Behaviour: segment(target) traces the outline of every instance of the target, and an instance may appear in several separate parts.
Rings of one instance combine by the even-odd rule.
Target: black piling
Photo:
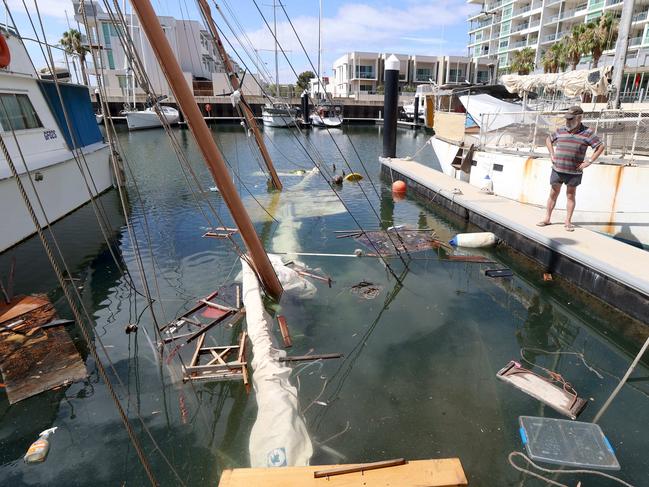
[[[307,91],[305,90],[301,97],[301,107],[302,111],[303,123],[306,124],[310,122],[309,113],[309,97]]]
[[[396,157],[396,133],[397,127],[399,75],[399,60],[393,54],[385,62],[384,104],[383,150],[382,157]]]
[[[417,127],[419,120],[419,97],[415,97],[414,100],[414,117],[413,122]]]

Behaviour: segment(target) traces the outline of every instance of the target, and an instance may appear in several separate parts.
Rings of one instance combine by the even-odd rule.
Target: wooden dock
[[[407,461],[406,464],[370,470],[362,470],[368,464],[356,464],[296,467],[253,468],[228,469],[223,472],[218,487],[316,487],[320,486],[333,487],[414,487],[418,486],[437,487],[452,487],[467,486],[468,482],[459,458]],[[323,471],[334,471],[339,469],[349,469],[349,473],[327,475],[317,478],[315,473]]]

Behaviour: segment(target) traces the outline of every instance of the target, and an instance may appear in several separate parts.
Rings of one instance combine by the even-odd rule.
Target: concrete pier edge
[[[580,258],[577,250],[572,249],[568,252],[556,239],[548,238],[542,241],[537,236],[502,217],[454,194],[447,188],[397,167],[400,159],[380,159],[382,177],[391,182],[397,179],[403,180],[407,184],[409,194],[414,193],[430,205],[436,204],[454,213],[485,231],[493,232],[502,242],[540,265],[548,272],[561,276],[569,282],[618,310],[623,312],[645,324],[649,324],[649,274],[646,282],[639,282],[631,276],[626,279],[605,271],[606,265],[600,262],[596,266],[585,257]],[[447,178],[449,186],[467,189],[468,184],[435,171],[436,177]],[[633,250],[643,252],[625,243],[601,236],[618,245],[621,252]],[[434,170],[413,161],[406,161],[411,164],[416,164],[429,171]],[[649,251],[645,255],[649,263]]]

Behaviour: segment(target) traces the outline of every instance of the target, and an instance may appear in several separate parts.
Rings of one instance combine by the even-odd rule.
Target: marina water
[[[341,352],[344,358],[295,366],[293,377],[314,448],[313,464],[366,462],[402,457],[409,459],[460,457],[471,486],[519,486],[524,477],[508,465],[507,454],[523,450],[518,432],[519,415],[558,417],[551,409],[496,379],[496,372],[511,360],[528,361],[559,373],[590,403],[579,420],[590,421],[618,382],[647,333],[641,325],[587,297],[559,279],[544,283],[541,269],[505,248],[471,252],[495,259],[498,265],[440,261],[435,251],[418,252],[406,267],[398,257],[388,261],[404,285],[400,286],[378,258],[305,256],[298,259],[332,277],[333,287],[317,282],[318,292],[312,300],[297,300],[286,294],[274,310],[287,317],[293,340],[292,354]],[[115,190],[99,198],[111,223],[110,238],[119,260],[116,264],[102,239],[92,208],[87,205],[53,226],[94,323],[94,335],[104,346],[124,388],[117,389],[162,485],[216,485],[223,468],[248,466],[248,438],[256,413],[255,396],[237,382],[183,384],[180,362],[174,358],[160,362],[156,353],[153,317],[141,298],[137,299],[117,265],[128,268],[137,288],[142,289],[133,241],[129,238]],[[443,241],[459,232],[476,230],[451,215],[410,198],[396,202],[379,176],[380,127],[352,126],[334,130],[314,130],[296,139],[288,129],[266,129],[267,144],[287,191],[279,196],[267,193],[266,180],[245,133],[239,126],[214,126],[214,134],[266,247],[276,252],[351,254],[362,245],[333,232],[358,228],[349,213],[333,209],[338,204],[326,181],[319,174],[302,183],[313,164],[301,144],[331,172],[356,171],[366,176],[361,185],[346,182],[338,192],[352,215],[366,230],[401,225],[434,229]],[[211,203],[227,224],[233,223],[203,164],[188,130],[174,129],[206,191],[193,196],[163,131],[120,132],[120,140],[133,174],[128,174],[128,217],[139,242],[141,255],[156,299],[154,310],[160,327],[222,284],[232,283],[241,266],[228,241],[202,238],[208,226],[201,213]],[[92,360],[88,359],[88,381],[33,397],[10,407],[4,398],[0,404],[0,485],[145,485],[147,480]],[[646,485],[648,466],[646,425],[649,421],[649,392],[647,364],[643,362],[600,422],[623,468],[618,475],[634,485]],[[15,293],[49,293],[64,318],[70,316],[39,242],[32,238],[0,256],[0,267],[5,273],[14,257],[16,261]],[[437,164],[422,132],[403,130],[398,133],[398,156],[417,154],[419,162]],[[22,457],[40,431],[56,425],[47,462],[35,466],[23,464]],[[363,280],[382,289],[374,299],[364,299],[350,289]],[[241,328],[222,328],[212,335],[219,345],[233,343]],[[489,279],[484,269],[505,266],[515,271],[512,279]],[[139,332],[125,335],[125,325],[138,322]],[[588,486],[610,485],[605,479],[587,479]],[[151,431],[156,444],[143,432],[138,414]],[[78,347],[87,356],[83,342],[71,329]],[[290,228],[271,219],[260,204],[280,222],[292,221]],[[167,455],[173,469],[157,453],[158,446]],[[543,485],[528,477],[523,485]]]

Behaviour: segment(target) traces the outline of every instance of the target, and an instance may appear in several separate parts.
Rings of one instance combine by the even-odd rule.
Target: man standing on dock
[[[574,226],[571,221],[576,203],[576,189],[581,182],[583,169],[591,165],[601,155],[605,147],[592,129],[582,125],[583,110],[578,106],[572,106],[565,114],[566,123],[565,127],[561,127],[546,139],[546,143],[553,165],[550,181],[551,189],[547,204],[546,215],[545,219],[536,225],[541,226],[551,225],[551,216],[561,189],[562,184],[566,184],[566,193],[567,201],[566,210],[565,229],[570,232],[574,231]],[[588,161],[584,161],[588,146],[593,148],[594,152]]]

